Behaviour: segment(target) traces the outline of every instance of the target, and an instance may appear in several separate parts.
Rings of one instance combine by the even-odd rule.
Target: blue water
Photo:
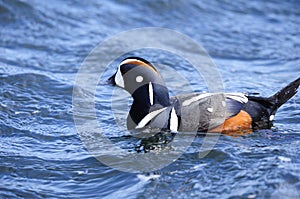
[[[120,32],[134,28],[154,26],[173,29],[191,37],[205,48],[219,68],[226,91],[255,92],[267,97],[300,76],[300,2],[296,0],[284,1],[231,1],[223,0],[201,1],[69,1],[38,1],[0,0],[0,189],[0,198],[239,198],[300,198],[300,95],[298,94],[284,105],[278,112],[272,129],[258,131],[246,136],[235,137],[221,136],[214,148],[205,158],[199,158],[199,147],[203,141],[203,136],[196,137],[192,145],[177,161],[158,171],[145,173],[130,173],[122,172],[101,163],[88,152],[77,133],[73,119],[72,104],[72,93],[76,74],[82,62],[92,49],[105,39]],[[107,122],[111,139],[123,144],[128,150],[132,150],[135,141],[130,141],[110,124],[113,120],[112,115],[106,114],[101,119]],[[142,56],[171,65],[174,60],[162,54]],[[184,68],[177,67],[178,72],[189,73]],[[108,94],[96,98],[108,101]],[[167,82],[173,81],[176,85],[176,79],[166,77]],[[199,90],[206,90],[205,85],[199,84]],[[106,74],[116,72],[113,66]]]

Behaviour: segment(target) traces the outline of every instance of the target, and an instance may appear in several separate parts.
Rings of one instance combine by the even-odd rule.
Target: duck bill
[[[116,74],[115,74],[112,76],[106,81],[108,85],[116,86],[115,77]]]

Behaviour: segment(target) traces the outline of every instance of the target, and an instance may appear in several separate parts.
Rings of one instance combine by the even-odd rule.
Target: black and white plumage
[[[240,93],[192,93],[169,97],[169,92],[162,77],[154,66],[146,60],[138,57],[128,57],[121,62],[116,73],[107,81],[111,84],[122,88],[129,92],[133,98],[133,102],[127,120],[127,125],[128,129],[141,129],[150,127],[168,129],[174,131],[190,132],[199,131],[222,132],[224,133],[234,131],[249,131],[265,128],[270,128],[276,112],[279,107],[293,96],[295,95],[300,83],[300,78],[294,81],[274,95],[269,98],[250,96]]]

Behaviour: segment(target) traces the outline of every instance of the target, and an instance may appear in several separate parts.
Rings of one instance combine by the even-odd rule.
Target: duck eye
[[[143,77],[141,76],[137,76],[136,78],[136,82],[140,82],[139,83],[143,81]]]

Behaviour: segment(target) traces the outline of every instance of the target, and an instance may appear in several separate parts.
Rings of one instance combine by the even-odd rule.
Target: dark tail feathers
[[[270,128],[272,120],[271,116],[273,115],[274,116],[278,108],[286,102],[296,94],[300,83],[300,78],[298,78],[298,79],[292,82],[272,96],[267,98],[263,97],[251,96],[247,96],[249,100],[247,104],[245,105],[244,110],[251,115],[252,119],[252,124],[253,129],[257,129]]]
[[[271,114],[274,115],[278,108],[286,102],[296,94],[300,83],[300,78],[299,78],[295,80],[272,96],[266,99],[272,104]]]

